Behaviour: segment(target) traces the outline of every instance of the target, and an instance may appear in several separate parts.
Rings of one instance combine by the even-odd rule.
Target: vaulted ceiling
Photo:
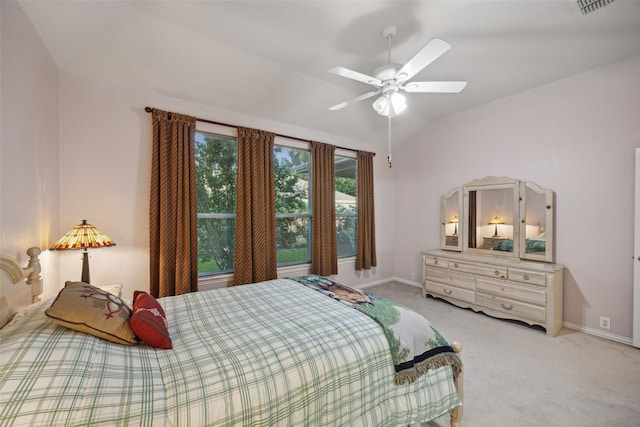
[[[382,28],[393,23],[399,30],[392,42],[392,62],[405,63],[434,36],[450,43],[452,48],[413,78],[413,80],[465,80],[469,83],[461,94],[407,94],[408,111],[393,119],[394,144],[407,140],[432,120],[467,109],[640,53],[640,1],[617,0],[587,15],[581,14],[574,0],[377,1],[46,1],[20,0],[20,4],[62,72],[129,87],[135,87],[233,111],[378,144],[387,143],[386,120],[371,108],[373,98],[337,111],[328,111],[328,107],[371,90],[368,85],[329,74],[326,70],[337,65],[368,74],[387,62],[387,42],[382,36]]]

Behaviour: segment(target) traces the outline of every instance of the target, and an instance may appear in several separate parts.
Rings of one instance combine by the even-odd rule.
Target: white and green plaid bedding
[[[451,366],[430,371],[410,384],[396,386],[393,381],[394,371],[386,337],[377,323],[361,313],[290,280],[283,279],[256,284],[161,299],[167,315],[173,350],[156,350],[143,345],[122,346],[57,326],[43,314],[49,303],[43,303],[26,316],[0,331],[0,425],[60,426],[64,425],[219,426],[290,426],[294,425],[327,426],[393,426],[428,420],[439,416],[460,404],[454,385]]]

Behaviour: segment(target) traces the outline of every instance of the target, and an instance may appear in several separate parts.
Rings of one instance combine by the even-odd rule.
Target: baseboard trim
[[[591,328],[565,321],[563,323],[563,327],[585,333],[603,338],[625,344],[629,345],[633,345],[633,342],[631,338],[626,337],[602,331],[597,329]]]
[[[359,289],[365,288],[394,281],[420,288],[422,287],[421,283],[400,278],[396,277],[387,278],[374,281],[355,285],[350,285]]]
[[[592,328],[587,327],[569,322],[563,321],[563,327],[599,337],[624,344],[633,346],[633,342],[632,338],[626,337]],[[421,283],[398,277],[390,277],[392,278],[383,279],[354,286],[358,288],[365,288],[389,282],[394,281],[420,288],[423,287]]]
[[[371,287],[377,285],[386,283],[395,280],[392,278],[385,278],[387,279],[382,279],[370,282],[362,283],[361,284],[349,285],[355,288],[360,289]]]
[[[420,288],[422,288],[422,284],[419,282],[414,281],[396,277],[395,277],[391,280],[395,281],[409,285]]]

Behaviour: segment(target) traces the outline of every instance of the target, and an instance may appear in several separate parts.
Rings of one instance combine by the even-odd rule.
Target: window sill
[[[198,282],[199,290],[203,291],[227,287],[232,285],[233,277],[233,273],[225,273],[216,275],[198,276]],[[299,264],[280,267],[278,269],[278,278],[297,276],[310,274],[311,264]],[[355,263],[355,256],[352,257],[338,258],[338,265],[353,264]]]

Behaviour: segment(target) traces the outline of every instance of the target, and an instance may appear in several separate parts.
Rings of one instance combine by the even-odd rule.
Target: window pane
[[[197,207],[199,213],[235,213],[236,199],[237,144],[235,138],[196,132],[195,144],[196,148],[196,175]]]
[[[308,201],[310,173],[309,169],[310,159],[310,151],[282,146],[275,146],[274,153],[275,205],[277,213],[309,213],[309,205]]]
[[[337,228],[336,226],[337,234],[337,245],[338,257],[342,257],[355,256],[356,252],[356,241],[357,217],[352,216],[348,217],[336,217]]]
[[[198,218],[198,272],[200,275],[205,274],[212,274],[232,271],[233,267],[235,244],[235,218]]]
[[[353,158],[340,156],[335,155],[335,183],[336,223],[337,235],[338,257],[343,257],[354,256],[356,252],[357,211],[356,174],[357,161]]]
[[[277,145],[274,148],[274,165],[276,225],[277,259],[279,265],[284,264],[306,263],[310,261],[310,214],[309,189],[310,173],[309,169],[310,161],[310,151]]]
[[[198,220],[198,248],[199,264],[198,271],[200,275],[233,271],[233,265],[235,229],[236,182],[237,160],[237,143],[235,138],[231,137],[205,133],[197,131],[195,139],[196,155],[196,181]]]
[[[277,264],[304,263],[310,261],[309,241],[310,229],[310,221],[309,217],[299,217],[276,217],[277,251]]]

